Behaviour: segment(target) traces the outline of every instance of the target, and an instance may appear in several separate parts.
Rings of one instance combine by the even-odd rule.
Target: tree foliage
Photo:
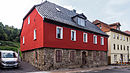
[[[19,36],[20,30],[20,29],[15,28],[12,26],[5,25],[5,27],[2,23],[1,21],[0,24],[0,40],[6,41],[10,41],[19,42],[20,40]]]

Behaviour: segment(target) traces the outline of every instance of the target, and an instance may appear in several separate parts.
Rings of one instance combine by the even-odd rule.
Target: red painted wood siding
[[[43,18],[39,15],[36,9],[34,9],[28,16],[30,16],[30,24],[28,24],[28,17],[24,20],[24,22],[20,38],[20,43],[21,51],[25,51],[34,49],[42,47],[47,47],[58,48],[75,49],[79,49],[94,50],[98,50],[107,51],[108,45],[107,46],[108,42],[107,37],[104,37],[104,45],[101,45],[101,41],[100,37],[102,36],[98,35],[97,34],[98,39],[97,37],[97,44],[94,44],[93,41],[93,35],[95,35],[91,33],[87,33],[88,37],[87,43],[84,43],[83,40],[83,31],[76,30],[76,41],[72,41],[71,38],[71,28],[63,27],[63,39],[57,39],[56,36],[56,27],[57,25],[52,24],[43,22]],[[37,39],[35,41],[34,38],[34,29],[36,29],[36,35]],[[24,46],[23,44],[23,37],[24,35],[25,42]],[[34,19],[35,17],[35,21],[34,23]]]
[[[21,51],[29,50],[37,48],[43,47],[43,36],[44,38],[43,33],[43,19],[38,13],[36,9],[34,9],[28,16],[24,21],[22,31],[21,30],[20,43]],[[34,40],[34,29],[36,29],[36,40]],[[30,15],[30,24],[28,24],[28,18]],[[23,44],[23,35],[24,37],[25,41],[24,39],[25,43],[23,46]],[[34,23],[34,19],[35,17],[35,21]]]
[[[109,38],[104,37],[104,45],[101,45],[101,39],[100,37],[102,36],[98,35],[97,36],[97,44],[93,44],[93,35],[95,35],[91,33],[87,33],[88,35],[88,39],[87,43],[84,43],[83,40],[83,31],[76,30],[76,41],[72,41],[71,38],[71,29],[66,27],[63,27],[63,39],[57,39],[56,36],[56,26],[58,26],[53,24],[47,23],[44,22],[44,28],[45,26],[44,31],[45,31],[44,34],[45,35],[44,38],[45,36],[44,41],[44,47],[48,47],[59,48],[76,49],[81,49],[94,50],[98,50],[107,51],[107,43],[108,45],[107,40]]]

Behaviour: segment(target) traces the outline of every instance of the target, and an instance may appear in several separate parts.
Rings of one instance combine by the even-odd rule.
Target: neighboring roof
[[[120,30],[114,29],[111,28],[111,32],[112,31],[123,34],[129,36],[130,36],[130,34],[127,33]]]
[[[113,26],[118,25],[116,26],[120,26],[122,25],[118,22],[111,24],[109,24],[109,26]]]
[[[126,30],[128,31],[125,31],[125,33],[130,34],[130,31]]]
[[[107,34],[100,30],[100,27],[99,29],[96,25],[92,24],[89,20],[88,21],[86,17],[86,26],[83,26],[79,25],[72,20],[72,17],[79,15],[81,18],[81,15],[85,18],[84,14],[79,14],[75,12],[62,7],[50,2],[46,1],[38,5],[35,5],[24,18],[24,20],[27,16],[32,10],[32,9],[36,8],[39,14],[44,18],[48,19],[62,23],[72,26],[86,30],[91,31],[95,33],[102,34],[100,35],[109,36]],[[58,7],[58,11],[57,9]]]
[[[110,27],[116,25],[117,25],[121,26],[119,22],[111,24],[108,24],[103,22],[99,20],[96,20],[92,23],[96,25],[102,24],[106,26],[105,27],[109,28],[110,30],[111,31],[123,34],[129,36],[130,36],[130,34],[127,33],[120,30],[118,30]]]

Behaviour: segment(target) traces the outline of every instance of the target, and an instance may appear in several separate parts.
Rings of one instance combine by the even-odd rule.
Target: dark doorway
[[[86,52],[84,50],[82,53],[82,65],[85,65],[86,63]]]
[[[123,54],[120,54],[121,60],[122,63],[123,61]]]

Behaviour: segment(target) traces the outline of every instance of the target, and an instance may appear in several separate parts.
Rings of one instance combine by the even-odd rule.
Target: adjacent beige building
[[[95,24],[103,31],[107,33],[109,35],[108,42],[108,60],[109,64],[125,63],[127,63],[130,58],[130,49],[129,51],[130,47],[130,34],[127,33],[120,30],[120,25],[121,27],[120,23],[116,23],[112,24],[109,25],[98,20],[97,20],[93,22]]]

